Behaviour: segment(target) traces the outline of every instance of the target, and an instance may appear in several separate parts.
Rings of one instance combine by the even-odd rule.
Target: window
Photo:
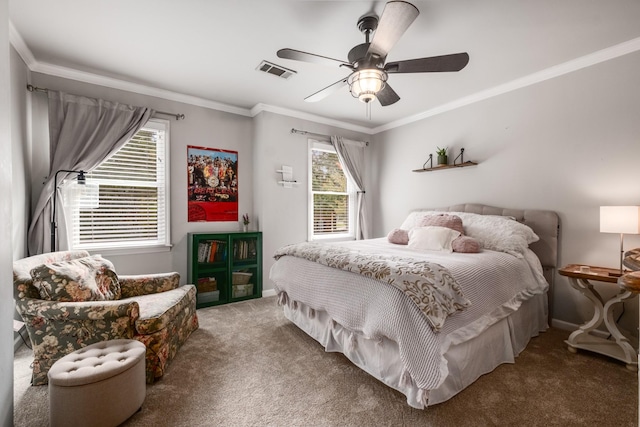
[[[169,134],[169,122],[165,120],[152,119],[129,140],[122,148],[92,171],[86,174],[88,180],[99,184],[99,207],[95,209],[83,209],[66,190],[63,197],[70,202],[66,208],[69,242],[70,249],[104,250],[113,249],[153,247],[168,247],[170,243],[169,220],[169,164],[168,160]]]
[[[331,144],[310,140],[309,159],[309,181],[310,185],[309,196],[309,240],[316,240],[330,238],[354,238],[355,234],[354,230],[355,192],[343,170],[336,152]]]

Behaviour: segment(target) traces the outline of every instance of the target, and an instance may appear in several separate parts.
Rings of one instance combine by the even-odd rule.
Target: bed
[[[447,400],[502,363],[513,363],[532,337],[547,329],[554,272],[557,265],[559,222],[557,214],[551,211],[506,209],[477,204],[466,204],[441,208],[412,211],[399,228],[408,232],[430,215],[455,215],[462,218],[465,234],[478,240],[484,248],[478,253],[416,250],[408,245],[391,244],[387,238],[318,245],[308,242],[279,249],[270,274],[286,317],[330,352],[341,352],[354,364],[389,386],[404,394],[410,406],[421,409]],[[397,276],[388,276],[395,271],[406,272],[408,264],[410,272],[427,278],[433,286],[420,285],[416,288],[430,289],[425,295],[417,296],[415,286],[398,286]],[[524,244],[519,233],[528,233]],[[414,277],[404,283],[415,283]]]

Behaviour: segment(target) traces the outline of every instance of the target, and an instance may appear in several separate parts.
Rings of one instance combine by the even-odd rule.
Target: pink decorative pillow
[[[442,214],[440,215],[429,215],[425,216],[421,219],[417,225],[419,227],[433,226],[437,226],[449,228],[459,232],[462,235],[464,235],[463,223],[461,218],[455,215]]]
[[[388,233],[387,239],[391,243],[403,245],[407,245],[409,241],[408,231],[407,230],[399,229],[395,229]]]
[[[475,239],[469,236],[465,236],[461,235],[452,242],[452,248],[454,252],[465,253],[479,253],[481,249],[479,242]]]

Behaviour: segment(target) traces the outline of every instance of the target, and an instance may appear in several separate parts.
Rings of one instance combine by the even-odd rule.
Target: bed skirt
[[[397,343],[385,337],[378,340],[372,340],[358,333],[347,329],[330,318],[327,312],[312,309],[297,301],[282,305],[285,316],[302,330],[321,344],[327,352],[341,352],[355,365],[392,388],[404,394],[410,406],[419,409],[448,400],[478,379],[481,375],[491,372],[502,363],[514,363],[517,355],[524,350],[530,339],[547,329],[547,294],[541,294],[523,302],[519,309],[489,327],[481,335],[464,342],[450,345],[443,356],[441,371],[448,373],[443,383],[436,388],[428,391],[422,390],[415,385],[406,371],[401,360]]]

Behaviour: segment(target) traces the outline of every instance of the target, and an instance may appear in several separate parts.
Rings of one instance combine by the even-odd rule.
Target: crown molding
[[[14,47],[29,69],[31,70],[32,68],[37,62],[35,58],[22,37],[17,30],[13,24],[11,20],[9,20],[9,36],[10,44]]]
[[[29,48],[11,22],[9,22],[10,30],[10,41],[27,66],[30,71],[112,88],[138,93],[193,105],[250,117],[254,117],[261,112],[270,112],[291,117],[298,118],[367,134],[371,134],[371,129],[320,116],[261,103],[256,104],[253,108],[249,109],[233,106],[206,99],[139,84],[129,82],[96,74],[37,61]]]
[[[371,133],[375,134],[415,122],[487,99],[513,91],[598,64],[613,59],[635,52],[640,50],[640,37],[583,56],[548,68],[540,71],[505,83],[441,105],[421,113],[398,120],[373,128]]]
[[[149,86],[87,72],[41,62],[37,62],[32,71],[83,82],[155,97],[226,112],[248,117],[251,116],[250,110],[245,108],[230,105],[206,99]]]
[[[243,108],[193,96],[126,81],[97,74],[37,61],[19,33],[10,20],[9,27],[10,42],[28,67],[30,71],[88,83],[111,88],[118,89],[198,106],[231,113],[244,116],[251,117],[250,109]]]
[[[262,112],[269,112],[295,118],[311,121],[317,123],[333,126],[343,129],[350,130],[370,135],[372,134],[372,128],[369,128],[325,117],[312,114],[266,104],[258,103],[251,110],[251,116],[254,117]]]

